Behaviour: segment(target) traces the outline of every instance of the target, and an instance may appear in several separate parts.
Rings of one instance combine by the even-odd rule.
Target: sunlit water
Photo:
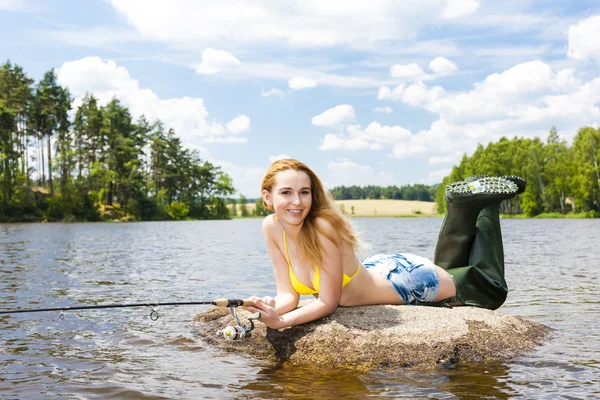
[[[274,365],[237,354],[223,353],[207,346],[195,334],[194,316],[209,306],[162,307],[158,321],[152,321],[146,308],[69,312],[62,321],[57,312],[0,316],[0,398],[151,399],[248,398],[440,398],[600,398],[600,220],[503,220],[507,278],[511,290],[507,302],[499,311],[554,327],[552,339],[531,353],[511,362],[461,366],[427,372],[399,368],[360,373]],[[260,220],[110,224],[36,224],[0,225],[0,309],[58,307],[81,304],[211,300],[215,298],[273,294],[275,289],[268,257],[263,243]],[[404,251],[431,257],[442,219],[353,219],[364,241],[370,244],[363,253]]]

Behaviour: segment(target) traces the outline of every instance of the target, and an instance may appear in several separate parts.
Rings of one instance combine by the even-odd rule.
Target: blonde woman
[[[498,214],[497,206],[502,199],[513,197],[518,191],[517,185],[508,179],[488,177],[475,179],[474,183],[460,182],[449,186],[447,197],[449,211],[443,224],[436,254],[448,253],[449,262],[445,262],[445,269],[420,256],[404,253],[369,256],[361,262],[356,255],[358,240],[350,224],[338,209],[329,193],[324,188],[319,178],[308,166],[297,160],[285,159],[273,163],[264,176],[261,186],[263,205],[274,213],[263,220],[264,239],[270,256],[277,289],[275,297],[253,297],[257,306],[246,308],[252,312],[261,312],[260,320],[270,328],[279,329],[314,321],[333,313],[340,306],[421,304],[434,305],[438,304],[471,305],[496,309],[497,293],[492,302],[485,299],[488,288],[481,284],[481,277],[493,287],[505,287],[502,259],[495,257],[490,268],[469,264],[471,245],[476,243],[485,252],[485,238],[477,238],[477,221],[484,208],[493,217]],[[316,300],[298,309],[300,295],[314,295]],[[494,254],[501,253],[501,241],[488,244],[495,249]],[[489,229],[499,233],[499,221],[496,217]],[[463,228],[454,226],[454,219],[468,225]],[[452,275],[453,268],[462,271],[457,278]]]

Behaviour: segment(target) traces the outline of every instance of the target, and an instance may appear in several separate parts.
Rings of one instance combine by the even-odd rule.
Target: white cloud
[[[457,161],[457,158],[454,156],[434,156],[429,159],[429,165],[433,165],[444,164],[453,163]]]
[[[317,84],[314,80],[306,78],[300,77],[294,77],[288,81],[288,85],[290,89],[296,90],[300,90],[310,88],[317,86]]]
[[[340,151],[381,150],[385,148],[391,148],[393,152],[389,155],[399,158],[415,153],[421,152],[420,147],[412,144],[412,136],[410,131],[400,126],[386,126],[374,121],[372,122],[364,129],[359,125],[348,125],[342,130],[336,134],[328,134],[322,139],[319,149],[325,151],[335,150]]]
[[[273,88],[266,90],[265,89],[261,90],[261,96],[266,97],[270,97],[272,96],[277,97],[284,97],[284,92],[279,89]]]
[[[381,113],[385,114],[388,114],[393,113],[393,109],[389,106],[386,106],[382,107],[377,107],[372,110],[375,112]]]
[[[442,180],[452,172],[452,168],[447,168],[449,169],[444,169],[432,171],[428,173],[427,182],[428,185],[431,185],[442,182]]]
[[[440,86],[436,86],[431,89],[428,89],[423,82],[417,82],[406,87],[402,91],[402,98],[405,103],[412,105],[416,105],[428,102],[434,101],[438,98],[443,94],[443,90]]]
[[[316,126],[334,128],[346,123],[352,121],[356,118],[355,113],[353,106],[347,104],[343,104],[329,109],[322,113],[316,116],[311,119],[312,124]]]
[[[424,153],[428,151],[429,149],[423,146],[415,144],[411,142],[405,145],[397,145],[392,148],[391,156],[400,159],[410,157]]]
[[[432,80],[440,77],[454,74],[458,69],[456,65],[444,57],[438,56],[429,63],[429,67],[433,74],[429,74],[423,71],[423,70],[417,63],[411,63],[406,65],[398,64],[393,65],[390,69],[390,75],[394,78],[406,81],[417,81]]]
[[[387,87],[379,88],[378,99],[393,100],[427,110],[438,117],[429,127],[414,134],[400,126],[384,126],[374,121],[364,130],[358,125],[348,125],[335,134],[329,134],[324,137],[319,148],[323,150],[354,151],[366,149],[391,149],[391,156],[398,158],[427,154],[431,165],[460,161],[462,154],[474,151],[478,143],[486,144],[490,141],[496,141],[503,136],[546,137],[550,126],[556,125],[560,131],[572,136],[581,125],[592,125],[600,119],[600,77],[585,83],[576,78],[572,69],[553,70],[550,66],[539,60],[516,65],[500,73],[491,74],[468,91],[449,92],[438,86],[429,88],[421,81],[409,85],[401,84],[393,90]]]
[[[434,73],[442,75],[447,75],[455,73],[458,69],[457,66],[446,58],[441,56],[437,57],[430,62],[429,67]]]
[[[390,73],[392,77],[399,78],[405,78],[415,80],[427,78],[428,75],[415,63],[410,64],[406,65],[394,64],[390,69]]]
[[[600,61],[600,39],[600,15],[596,15],[584,20],[575,25],[569,26],[568,37],[568,56],[575,59],[582,60],[590,58]]]
[[[400,85],[393,90],[386,87],[379,89],[379,99],[396,100],[414,106],[420,106],[441,117],[448,122],[461,124],[497,120],[515,120],[537,118],[540,123],[551,124],[551,122],[540,120],[541,115],[535,116],[533,110],[542,110],[561,96],[570,93],[581,87],[581,83],[574,75],[574,70],[566,69],[553,72],[550,66],[541,61],[533,61],[517,65],[501,73],[495,73],[488,76],[482,82],[476,83],[473,90],[465,92],[447,92],[439,86],[429,89],[421,82],[408,86]],[[580,107],[577,118],[595,108],[592,95],[586,102],[589,107]],[[564,111],[557,110],[558,115],[565,115]]]
[[[365,130],[359,125],[349,125],[343,120],[337,133],[330,133],[322,138],[319,150],[352,151],[390,149],[388,156],[400,158],[426,154],[430,165],[459,162],[463,154],[474,151],[478,143],[486,144],[491,141],[497,141],[503,136],[546,137],[550,126],[554,125],[571,137],[581,125],[593,125],[600,120],[600,77],[587,82],[579,80],[572,69],[554,69],[540,60],[515,65],[501,72],[491,74],[467,91],[447,91],[441,86],[429,87],[421,81],[410,84],[401,84],[392,89],[386,86],[379,88],[378,99],[398,101],[411,106],[425,109],[438,118],[428,127],[414,134],[400,126],[386,126],[374,121]],[[432,66],[436,73],[448,72],[453,69],[445,61]]]
[[[491,74],[469,91],[449,92],[438,86],[429,89],[421,82],[409,86],[400,85],[393,90],[383,86],[379,92],[379,99],[396,100],[415,107],[423,107],[439,118],[428,128],[413,135],[409,148],[394,148],[394,156],[424,152],[432,153],[429,161],[430,165],[446,162],[458,162],[462,154],[474,151],[478,143],[486,144],[490,141],[496,141],[501,137],[546,137],[552,124],[568,136],[573,136],[580,126],[593,124],[600,120],[600,77],[587,82],[581,82],[571,69],[554,70],[540,60],[516,65],[500,73]]]
[[[343,135],[327,134],[322,140],[319,149],[325,151],[329,150],[348,151],[356,151],[368,149],[369,150],[381,150],[382,146],[379,144],[370,142],[364,135],[349,137]]]
[[[467,15],[471,14],[477,10],[479,6],[478,1],[474,0],[447,0],[446,5],[443,10],[442,15],[442,19],[453,19],[461,17]]]
[[[238,70],[229,72],[236,78],[257,78],[269,80],[284,81],[293,89],[300,89],[306,86],[311,87],[318,85],[334,87],[363,88],[375,88],[387,84],[393,84],[398,82],[398,80],[383,80],[367,76],[340,75],[326,72],[326,68],[320,67],[316,67],[316,69],[302,68],[281,64],[244,62]],[[311,76],[309,78],[294,79],[305,76]]]
[[[203,138],[202,143],[209,144],[221,143],[232,144],[238,144],[247,143],[248,139],[245,137],[233,137],[213,136]]]
[[[273,156],[269,156],[269,161],[272,163],[278,160],[285,159],[289,159],[293,158],[291,157],[286,154],[281,154],[279,155]]]
[[[408,86],[401,84],[392,90],[387,87],[380,87],[378,94],[378,100],[391,100],[400,101],[410,105],[416,106],[432,102],[441,96],[445,91],[437,85],[429,90],[423,82],[419,81]]]
[[[487,143],[489,136],[487,136],[486,127],[475,124],[468,124],[463,126],[452,124],[442,118],[433,122],[429,128],[421,131],[412,137],[412,142],[416,149],[435,154],[440,154],[444,156],[453,155],[464,152],[469,152],[475,149],[478,142]]]
[[[222,124],[211,119],[202,98],[184,96],[180,98],[160,99],[152,90],[141,88],[138,81],[131,77],[128,70],[112,61],[103,62],[99,57],[87,57],[76,61],[65,62],[57,72],[58,82],[68,87],[72,95],[76,97],[75,105],[79,104],[82,97],[88,92],[94,94],[99,100],[100,104],[106,104],[114,98],[119,99],[123,105],[127,107],[134,118],[144,115],[151,121],[159,119],[163,122],[166,128],[173,128],[177,134],[181,137],[184,144],[195,145],[204,142],[246,142],[246,138],[229,138],[227,130]],[[239,116],[237,121],[231,126],[235,129],[241,129],[245,124],[250,125],[249,119],[245,121],[246,116]]]
[[[464,131],[462,127],[449,124],[445,120],[434,121],[429,129],[413,134],[406,128],[399,126],[385,126],[373,120],[364,130],[360,125],[348,125],[342,130],[336,134],[328,134],[323,137],[319,149],[325,151],[344,151],[377,150],[390,149],[388,156],[396,158],[404,158],[429,153],[447,155],[438,157],[434,156],[429,159],[434,161],[432,164],[450,160],[447,154],[452,154],[452,160],[458,160],[466,149],[474,149],[477,144],[477,137],[473,138],[469,137],[461,138]],[[482,131],[478,130],[478,134]]]
[[[420,28],[435,25],[446,20],[473,13],[479,4],[473,0],[428,0],[405,2],[381,0],[348,2],[343,0],[310,0],[287,2],[285,6],[270,0],[237,1],[223,0],[219,2],[174,0],[168,2],[144,0],[109,0],[114,8],[120,13],[144,36],[159,41],[172,42],[192,48],[201,43],[229,42],[278,44],[302,47],[347,46],[367,49],[372,48],[374,43],[395,40],[412,40]]]
[[[0,10],[15,11],[27,11],[28,7],[26,6],[31,6],[31,2],[29,5],[25,4],[26,3],[21,0],[0,0]]]
[[[394,184],[394,178],[393,174],[382,171],[377,172],[370,166],[359,164],[348,159],[340,159],[328,163],[327,168],[327,174],[324,180],[326,186],[331,188],[342,185],[348,186],[353,185],[357,185],[362,186],[371,185],[390,186]]]
[[[302,68],[282,64],[243,62],[237,70],[229,70],[227,74],[237,79],[238,78],[255,78],[278,81],[284,81],[293,90],[299,90],[305,88],[314,87],[319,85],[335,87],[362,88],[371,88],[378,87],[384,84],[397,83],[399,80],[382,80],[367,76],[340,75],[327,72],[327,68],[321,67],[316,67],[316,69]],[[272,89],[264,92],[275,95],[277,89]],[[302,77],[310,76],[310,78],[304,78]]]
[[[223,50],[217,50],[210,48],[208,48],[202,51],[202,62],[196,66],[196,72],[203,74],[215,74],[238,69],[241,64],[239,60],[230,53]]]
[[[396,99],[393,95],[393,94],[392,90],[388,87],[384,86],[379,88],[377,99],[380,100],[385,100]]]
[[[239,115],[232,120],[226,124],[227,129],[231,132],[235,134],[239,134],[246,131],[250,128],[250,119],[245,115]]]
[[[411,132],[408,130],[400,126],[388,126],[382,125],[377,122],[371,122],[365,130],[366,135],[370,141],[373,141],[382,145],[388,145],[401,146],[409,143],[411,139]]]

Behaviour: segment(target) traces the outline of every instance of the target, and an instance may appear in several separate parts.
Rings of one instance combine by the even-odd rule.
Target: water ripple
[[[345,398],[385,397],[396,398],[581,398],[600,395],[600,324],[597,319],[600,311],[598,271],[600,252],[594,250],[600,242],[600,220],[503,220],[507,280],[511,291],[501,311],[547,325],[555,329],[551,341],[511,363],[462,366],[426,373],[407,370],[380,370],[365,374],[271,365],[234,354],[224,354],[206,346],[195,337],[193,316],[208,307],[161,307],[159,321],[151,321],[148,309],[129,309],[68,312],[64,320],[58,320],[58,313],[23,314],[0,317],[0,398],[142,398],[155,399],[329,397],[332,393]],[[0,225],[0,288],[2,309],[108,303],[205,300],[223,296],[242,297],[275,292],[269,258],[262,240],[261,221],[250,219],[233,221],[165,222],[121,224],[30,224]],[[405,251],[432,258],[441,219],[352,219],[352,224],[358,229],[365,244],[362,255]]]

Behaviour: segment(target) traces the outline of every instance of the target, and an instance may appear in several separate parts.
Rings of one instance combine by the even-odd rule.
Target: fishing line
[[[237,325],[233,326],[229,326],[221,330],[217,331],[217,334],[229,340],[238,340],[250,336],[251,332],[254,328],[254,320],[260,319],[260,313],[254,314],[247,318],[251,326],[247,327],[241,323],[236,313],[235,308],[242,306],[255,306],[255,301],[246,299],[216,299],[212,301],[170,302],[134,303],[124,303],[92,305],[43,308],[31,309],[0,310],[0,315],[60,311],[58,320],[64,320],[66,311],[91,310],[121,308],[146,307],[150,307],[151,311],[149,316],[152,321],[156,321],[160,316],[156,308],[162,306],[178,306],[201,305],[213,305],[219,307],[228,307]]]
[[[213,305],[219,307],[227,307],[254,306],[255,304],[253,300],[232,299],[218,299],[211,301],[176,302],[163,302],[141,303],[132,303],[124,304],[120,303],[112,304],[106,304],[82,306],[71,306],[47,308],[30,309],[0,310],[0,314],[8,314],[25,313],[40,312],[61,311],[84,310],[117,308],[144,307],[174,306],[195,305]]]

